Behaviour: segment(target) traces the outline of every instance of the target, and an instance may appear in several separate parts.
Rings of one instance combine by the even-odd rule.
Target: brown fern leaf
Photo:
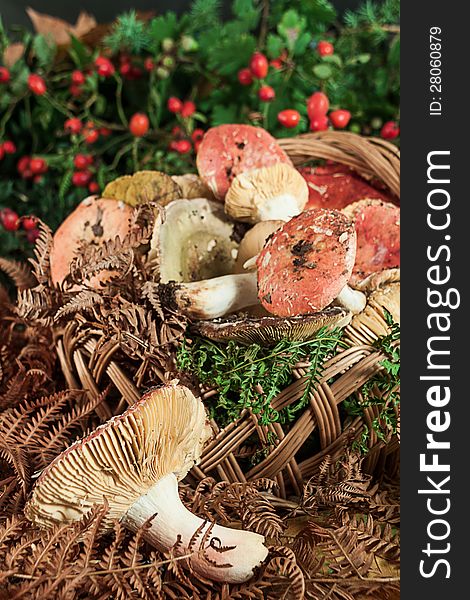
[[[38,221],[38,228],[40,232],[39,236],[35,242],[34,253],[35,258],[29,260],[33,267],[32,271],[39,284],[43,284],[46,285],[50,283],[50,255],[53,243],[53,238],[51,229],[46,224],[41,221]]]
[[[75,312],[87,311],[93,308],[98,304],[102,304],[104,301],[101,295],[91,290],[84,290],[72,297],[70,301],[58,309],[54,316],[54,321],[59,321],[62,317],[77,313]]]
[[[29,288],[36,284],[35,278],[33,276],[30,269],[26,263],[7,259],[0,256],[0,270],[7,274],[14,283],[17,288],[21,290]]]
[[[263,570],[263,573],[258,584],[260,588],[265,590],[267,600],[275,600],[279,598],[284,598],[287,600],[303,600],[305,592],[305,582],[303,573],[296,561],[296,555],[288,548],[280,546],[275,548],[270,548],[271,554],[271,558]]]
[[[389,523],[382,524],[376,523],[370,514],[365,517],[358,515],[351,517],[345,513],[343,521],[343,525],[356,532],[359,540],[365,543],[368,551],[381,558],[389,562],[399,563],[400,559],[400,539],[398,531],[392,529]]]

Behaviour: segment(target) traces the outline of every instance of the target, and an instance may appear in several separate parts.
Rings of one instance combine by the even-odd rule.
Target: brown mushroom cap
[[[357,246],[356,257],[349,285],[355,286],[372,273],[400,266],[400,209],[393,204],[373,199],[363,199],[348,206],[341,211],[354,222],[357,236]]]
[[[292,166],[292,162],[273,137],[264,129],[249,125],[227,124],[211,128],[205,134],[197,154],[197,167],[200,176],[219,200],[224,198],[233,179],[241,173],[283,162]]]
[[[106,497],[108,503],[107,525],[111,528],[113,519],[120,519],[133,504],[150,490],[158,480],[172,472],[180,480],[199,459],[202,448],[209,435],[204,406],[186,387],[172,383],[163,387],[150,391],[124,413],[113,418],[83,439],[76,442],[56,458],[43,472],[37,481],[25,511],[27,518],[43,526],[49,527],[56,523],[68,522],[80,519],[95,503],[101,504]]]
[[[69,273],[71,263],[75,257],[78,249],[83,242],[92,245],[100,246],[118,236],[122,241],[131,229],[131,218],[134,210],[124,203],[109,199],[93,197],[85,198],[78,206],[63,222],[57,230],[53,238],[53,244],[50,256],[51,277],[54,285],[60,285]],[[100,281],[105,281],[110,276],[110,272],[103,272],[90,280],[90,285],[98,288]]]
[[[189,173],[190,174],[176,175],[171,176],[172,180],[178,185],[181,190],[181,197],[185,199],[201,198],[205,198],[209,200],[216,200],[211,190],[202,180],[198,175]]]
[[[350,277],[354,263],[356,248],[356,235],[353,223],[341,212],[324,209],[314,209],[300,214],[286,223],[270,237],[257,259],[258,275],[258,292],[260,301],[269,312],[278,316],[293,316],[307,314],[319,311],[329,305],[346,285]]]
[[[122,176],[107,184],[103,192],[104,197],[120,200],[131,206],[135,206],[141,204],[149,202],[155,202],[162,206],[164,206],[173,200],[183,197],[181,190],[175,181],[169,176],[163,172],[147,170],[149,171],[139,171],[131,175]]]
[[[240,173],[233,179],[225,197],[225,210],[233,219],[251,223],[268,220],[279,219],[286,221],[298,214],[304,209],[308,198],[308,188],[304,179],[294,167],[284,163],[278,163],[274,165]]]
[[[268,220],[259,222],[247,231],[240,243],[234,271],[236,273],[241,273],[245,272],[244,265],[246,261],[256,256],[261,251],[270,235],[272,234],[283,225],[284,221],[278,220]]]
[[[252,344],[271,345],[283,340],[294,341],[304,341],[312,338],[324,327],[344,327],[349,323],[351,316],[347,311],[337,307],[333,307],[308,315],[284,318],[269,316],[255,318],[215,320],[211,321],[199,321],[192,326],[192,330],[196,333],[211,340],[224,342],[233,340],[243,344]]]

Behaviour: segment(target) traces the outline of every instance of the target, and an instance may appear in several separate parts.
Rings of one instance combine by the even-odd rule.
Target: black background
[[[28,1],[12,0],[0,0],[0,13],[6,25],[21,25],[25,27],[30,27],[30,22],[25,12],[25,8],[30,6],[37,11],[60,17],[70,22],[74,23],[80,11],[84,10],[94,15],[98,22],[103,23],[111,21],[118,14],[131,9],[142,10],[153,10],[160,13],[170,10],[180,13],[187,10],[191,4],[191,0],[83,0],[74,3],[69,0],[32,0]],[[361,4],[361,0],[333,0],[333,4],[340,14],[347,8],[353,9]],[[230,7],[232,3],[230,0],[223,0],[224,14],[230,15]]]
[[[467,140],[469,129],[468,119],[463,118],[465,103],[463,94],[468,70],[468,3],[429,1],[425,3],[403,0],[401,20],[402,65],[401,76],[401,148],[402,166],[401,181],[402,267],[401,271],[402,287],[402,391],[401,395],[402,439],[401,447],[402,463],[402,600],[450,600],[468,598],[468,539],[470,531],[468,512],[468,485],[469,395],[466,380],[470,371],[468,344],[468,252],[466,245],[469,239],[468,158]],[[417,495],[417,490],[426,486],[426,475],[419,472],[419,454],[425,452],[426,416],[429,409],[426,400],[427,385],[418,378],[425,373],[427,349],[426,340],[432,333],[427,329],[426,316],[431,311],[426,302],[427,272],[426,246],[439,246],[445,233],[450,233],[452,279],[448,286],[459,288],[461,295],[461,307],[451,311],[451,400],[448,406],[451,413],[451,427],[442,438],[451,440],[451,451],[441,451],[441,463],[448,457],[451,465],[451,512],[444,516],[451,524],[450,544],[451,579],[443,579],[443,569],[439,568],[435,577],[425,579],[419,576],[419,562],[426,557],[421,551],[427,544],[426,526],[434,518],[426,510],[426,497]],[[434,150],[451,150],[451,228],[445,232],[433,232],[426,226],[427,195],[431,188],[426,182],[427,153]],[[429,30],[434,25],[442,28],[443,112],[441,117],[428,116],[429,93]],[[439,482],[446,474],[436,474],[435,481]]]

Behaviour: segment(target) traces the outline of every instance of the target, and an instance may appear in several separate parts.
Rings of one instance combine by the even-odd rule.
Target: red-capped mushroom
[[[374,198],[388,202],[398,202],[398,200],[383,190],[378,189],[374,187],[348,168],[337,164],[324,166],[300,168],[299,171],[306,181],[309,192],[309,198],[305,210],[316,208],[342,209],[352,203],[364,198]]]
[[[242,173],[274,165],[280,162],[288,164],[292,166],[292,162],[273,137],[264,129],[248,125],[226,124],[209,129],[204,136],[197,154],[197,166],[200,177],[212,191],[218,200],[223,200],[234,178]]]
[[[244,263],[245,269],[256,264],[257,271],[224,276],[197,282],[169,285],[162,290],[167,301],[192,318],[201,319],[217,318],[254,304],[259,300],[269,313],[282,317],[309,314],[322,310],[334,300],[352,312],[359,312],[365,305],[365,296],[360,292],[350,289],[347,285],[354,264],[356,245],[356,235],[353,223],[340,212],[323,209],[315,209],[296,216],[273,233],[258,256]]]
[[[400,209],[393,204],[373,199],[363,199],[344,208],[342,212],[354,222],[357,235],[357,246],[355,262],[350,280],[351,286],[356,286],[372,274],[387,269],[393,269],[400,266]]]
[[[69,273],[71,263],[75,257],[80,246],[84,242],[90,245],[100,246],[118,236],[122,241],[131,229],[132,207],[118,201],[90,196],[81,202],[77,207],[63,222],[57,230],[53,238],[53,244],[50,256],[51,277],[54,285],[60,285]],[[98,274],[90,279],[89,286],[98,287],[101,281],[105,281],[111,275],[109,270]]]

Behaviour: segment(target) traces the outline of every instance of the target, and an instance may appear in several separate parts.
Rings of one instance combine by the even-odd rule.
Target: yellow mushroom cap
[[[217,200],[210,189],[198,175],[190,173],[187,174],[171,176],[171,179],[180,187],[182,194],[182,198],[186,199],[201,198],[205,198],[213,201]]]
[[[232,182],[225,198],[225,211],[236,220],[253,223],[268,220],[279,220],[287,221],[302,211],[308,200],[308,187],[306,181],[296,169],[286,163],[279,163],[274,165],[239,174]]]
[[[111,526],[112,520],[121,518],[132,505],[161,479],[172,472],[181,480],[195,463],[199,461],[203,445],[210,435],[204,407],[200,399],[196,398],[188,388],[173,382],[168,385],[150,391],[121,415],[114,417],[86,437],[76,442],[56,458],[43,472],[36,483],[32,496],[25,509],[26,518],[47,528],[54,524],[78,520],[96,503],[102,504],[105,497],[108,503],[107,525]]]

